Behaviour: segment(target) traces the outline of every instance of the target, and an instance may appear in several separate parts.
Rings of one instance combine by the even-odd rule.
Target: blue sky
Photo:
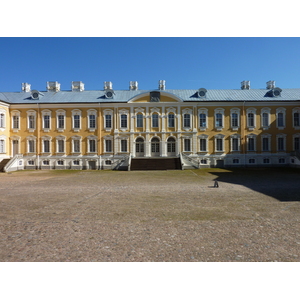
[[[59,81],[62,90],[70,90],[71,81],[84,81],[86,90],[96,90],[103,89],[103,81],[113,81],[113,89],[128,89],[129,81],[138,81],[140,89],[157,89],[159,79],[166,80],[166,89],[197,89],[203,87],[207,89],[239,89],[241,80],[250,80],[252,88],[265,88],[265,83],[270,80],[276,80],[276,85],[282,88],[300,88],[300,38],[233,37],[229,38],[213,37],[209,38],[203,37],[163,37],[159,38],[145,37],[124,37],[64,38],[44,37],[29,38],[1,37],[0,42],[1,65],[0,86],[0,92],[20,91],[22,82],[29,82],[33,89],[45,90],[47,81]]]

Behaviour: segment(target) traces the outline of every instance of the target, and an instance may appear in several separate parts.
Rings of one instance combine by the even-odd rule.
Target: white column
[[[166,134],[164,133],[162,133],[161,140],[161,155],[162,157],[166,157],[167,156],[166,145]]]
[[[167,131],[165,130],[166,126],[165,128],[166,123],[165,108],[163,105],[161,115],[161,120],[162,124],[161,131],[163,132]]]
[[[149,112],[149,108],[147,105],[146,110],[145,116],[146,128],[146,132],[149,132],[149,120],[150,122],[149,118],[150,120]]]
[[[149,139],[149,133],[146,133],[145,142],[145,157],[150,157],[151,155],[150,150],[151,152],[151,147]]]
[[[134,132],[135,124],[134,125],[135,117],[133,107],[134,106],[130,107],[130,111],[129,115],[130,123],[128,125],[130,124],[130,132]]]

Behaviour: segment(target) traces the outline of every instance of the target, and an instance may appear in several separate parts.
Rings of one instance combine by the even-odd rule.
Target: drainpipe
[[[40,131],[39,120],[40,110],[39,103],[37,103],[38,112],[37,113],[37,146],[36,144],[37,150],[37,169],[40,169],[40,161],[39,157],[40,151]]]

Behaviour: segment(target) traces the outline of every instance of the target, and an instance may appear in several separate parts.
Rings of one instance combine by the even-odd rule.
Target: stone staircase
[[[134,171],[135,170],[181,170],[181,163],[180,158],[133,158],[131,161],[131,165],[130,170]]]
[[[4,170],[4,168],[6,165],[10,160],[11,159],[3,159],[0,163],[0,172],[3,172]]]

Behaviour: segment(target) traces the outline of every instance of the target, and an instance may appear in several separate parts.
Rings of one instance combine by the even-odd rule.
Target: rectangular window
[[[175,118],[174,114],[168,114],[168,127],[175,127]]]
[[[206,127],[206,114],[202,113],[200,114],[199,115],[199,123],[200,127]]]
[[[64,129],[64,119],[65,121],[64,115],[59,115],[58,118],[58,128],[60,129]]]
[[[249,159],[249,164],[255,164],[255,159]]]
[[[121,117],[121,128],[127,128],[127,115],[126,114],[122,114]]]
[[[4,140],[0,140],[0,153],[4,153],[5,151],[5,147]]]
[[[105,140],[105,148],[106,152],[112,152],[112,140]]]
[[[152,127],[156,128],[159,127],[158,124],[158,114],[152,114]]]
[[[89,128],[92,129],[96,128],[96,116],[94,115],[89,115]]]
[[[239,151],[239,139],[237,138],[232,138],[232,151]]]
[[[47,167],[50,163],[49,160],[43,160],[43,165],[47,165]]]
[[[232,113],[231,118],[231,124],[232,122],[231,126],[234,127],[238,127],[238,114],[236,113]]]
[[[190,152],[191,150],[191,143],[190,139],[184,139],[184,151]]]
[[[50,129],[50,116],[48,115],[44,115],[43,120],[44,124],[43,122],[43,128],[46,129]]]
[[[255,149],[255,148],[254,145],[255,147],[254,139],[255,138],[248,138],[248,151],[254,151]]]
[[[30,153],[34,153],[35,151],[35,144],[33,140],[29,140],[28,143],[28,152]]]
[[[252,113],[248,113],[248,127],[254,127],[254,114]]]
[[[80,165],[80,161],[78,160],[74,160],[73,163],[73,165],[79,166]]]
[[[105,115],[105,128],[112,128],[112,116],[110,115]],[[122,120],[122,115],[121,118]],[[126,126],[127,128],[127,125]]]
[[[29,125],[28,123],[29,129],[35,129],[35,116],[31,115],[28,117],[28,121]]]
[[[19,129],[19,116],[13,116],[13,129]]]
[[[64,153],[64,140],[58,140],[58,152],[60,153]]]
[[[80,151],[80,140],[73,140],[73,152],[75,153],[79,153]]]
[[[44,140],[43,143],[43,149],[45,153],[49,153],[50,151],[50,141],[48,140]]]
[[[136,118],[137,116],[136,123],[136,127],[141,128],[143,128],[143,115],[141,114],[137,114]]]
[[[285,150],[284,147],[285,149],[284,144],[284,139],[285,138],[279,137],[277,141],[278,141],[278,151],[284,151]]]
[[[202,138],[201,140],[200,138],[200,151],[207,151],[207,143],[206,139]]]
[[[269,118],[268,113],[263,113],[262,116],[262,126],[264,127],[268,127],[269,125]]]
[[[74,120],[74,129],[80,129],[80,115],[75,115],[73,116]]]
[[[191,118],[190,114],[184,114],[184,127],[189,128],[191,127]]]
[[[295,112],[294,115],[294,126],[300,126],[300,114],[297,112]]]
[[[239,159],[233,159],[233,164],[239,164]]]
[[[262,141],[262,151],[269,151],[269,138],[263,138]]]
[[[127,140],[121,140],[121,152],[127,152]]]
[[[216,151],[223,151],[223,139],[217,138],[216,141]]]
[[[284,123],[284,117],[283,113],[278,113],[277,120],[277,126],[280,127],[284,127],[285,126]]]
[[[96,141],[94,140],[89,140],[89,152],[96,152]]]
[[[270,162],[269,158],[264,158],[263,161],[264,164],[269,164]]]
[[[5,116],[2,112],[0,115],[0,127],[3,128],[5,127]]]
[[[216,115],[216,127],[222,127],[223,126],[222,123],[222,114],[218,113]]]
[[[279,162],[280,164],[284,164],[285,163],[285,159],[283,158],[279,158]]]

